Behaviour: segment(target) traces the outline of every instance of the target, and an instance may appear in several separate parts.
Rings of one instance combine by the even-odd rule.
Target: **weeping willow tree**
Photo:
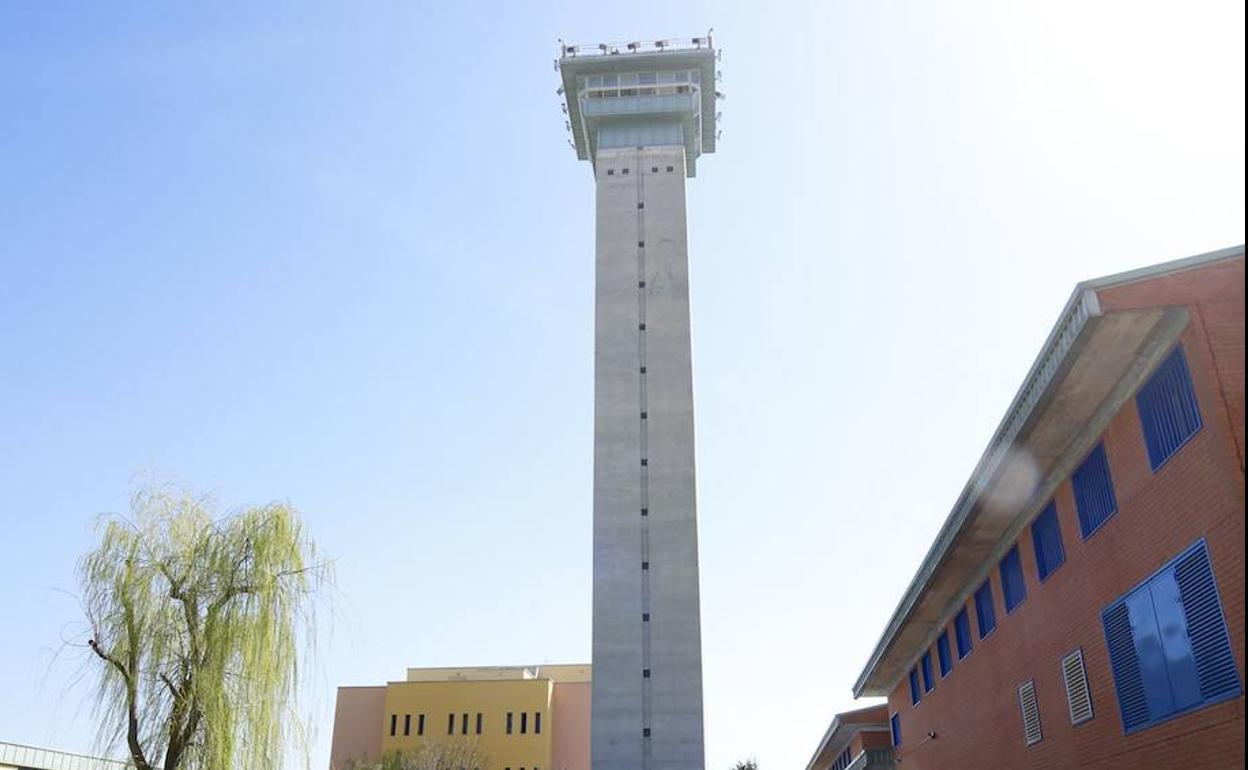
[[[101,519],[99,547],[81,559],[78,571],[91,637],[88,644],[98,671],[97,703],[101,742],[111,748],[123,739],[136,770],[224,770],[280,767],[285,753],[299,743],[297,708],[300,656],[311,649],[317,599],[329,576],[325,565],[317,564],[314,544],[303,532],[297,511],[283,502],[249,508],[216,520],[206,499],[163,487],[145,487],[133,495],[130,516]]]

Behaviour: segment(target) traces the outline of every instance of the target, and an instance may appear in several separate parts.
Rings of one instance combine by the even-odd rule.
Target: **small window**
[[[638,282],[638,287],[641,288],[645,288],[647,283],[643,280],[642,280]]]
[[[454,713],[448,714],[448,724],[447,735],[454,735],[455,717]]]
[[[666,171],[670,173],[674,171],[674,166],[670,165],[666,166]]]
[[[406,714],[404,721],[404,728],[403,732],[404,736],[409,736],[411,732],[411,714]]]
[[[483,714],[477,711],[475,721],[475,732],[477,735],[481,735],[483,731]]]
[[[1043,581],[1064,563],[1064,551],[1055,502],[1051,501],[1031,525],[1031,530],[1039,580]]]
[[[629,174],[630,169],[627,167],[621,169],[621,174],[625,175]]]
[[[506,716],[506,734],[513,734],[513,725],[514,715],[512,712],[508,712]]]
[[[644,322],[639,323],[638,328],[641,332],[646,330],[646,324]]]
[[[649,570],[650,565],[649,561],[643,561],[641,566],[643,571],[644,570]]]
[[[924,653],[921,658],[920,665],[922,676],[924,693],[930,692],[934,686],[934,679],[930,651]]]
[[[643,729],[643,737],[647,737],[647,738],[651,736],[651,729],[647,727]]]
[[[977,615],[979,638],[984,639],[994,630],[996,625],[994,599],[990,581],[986,581],[976,592],[974,598]]]
[[[892,742],[892,746],[896,748],[902,746],[902,739],[900,721],[900,715],[895,713],[890,717],[890,723]]]
[[[650,620],[650,613],[646,612],[642,613],[642,618],[643,622],[649,622]]]
[[[917,706],[921,700],[921,693],[919,687],[919,677],[917,668],[911,670],[909,674],[909,683],[912,706]]]
[[[614,169],[608,169],[607,171],[607,175],[609,176],[614,175]]]
[[[648,466],[648,459],[646,458],[641,458],[640,462],[641,466],[646,467]]]
[[[423,736],[425,732],[425,714],[418,714],[417,729],[417,736]]]
[[[640,418],[644,420],[649,418],[648,417],[648,413],[647,411],[644,411],[640,412]]]
[[[947,631],[942,631],[937,640],[937,648],[939,668],[942,678],[947,677],[951,672],[953,663],[949,638]]]
[[[1202,428],[1202,420],[1189,370],[1182,346],[1178,346],[1167,357],[1137,393],[1136,402],[1152,469],[1156,471]]]
[[[640,210],[644,209],[645,205],[644,202],[638,202],[636,207]]]
[[[393,737],[397,735],[397,714],[391,714],[389,735]]]
[[[642,374],[646,374],[647,372],[647,367],[643,365],[639,368],[639,372]]]
[[[645,668],[644,670],[643,668],[643,678],[650,678],[651,672],[649,668]]]
[[[1086,539],[1108,521],[1117,512],[1117,503],[1104,445],[1102,441],[1088,456],[1072,475],[1071,479],[1082,536]]]
[[[1027,591],[1021,563],[1021,559],[1017,545],[1014,545],[1002,560],[999,566],[1006,612],[1010,613],[1015,609],[1026,599]]]
[[[648,508],[641,508],[641,516],[646,517],[644,516],[648,516]]]
[[[534,712],[534,734],[540,734],[541,732],[542,716],[541,712]],[[535,767],[534,770],[538,770]]]
[[[526,734],[528,726],[528,712],[521,712],[520,717],[520,734]]]
[[[970,626],[968,609],[964,606],[955,618],[955,637],[959,661],[969,655],[973,648],[973,643]]]
[[[469,733],[469,714],[463,712],[462,716],[461,727],[461,734],[466,735]]]
[[[638,247],[645,247],[645,241],[643,240],[639,240],[638,243]]]

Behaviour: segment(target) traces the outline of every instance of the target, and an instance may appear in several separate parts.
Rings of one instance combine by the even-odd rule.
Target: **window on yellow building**
[[[404,722],[404,728],[403,732],[404,736],[409,736],[411,729],[411,714],[406,714]]]
[[[528,712],[522,712],[520,716],[520,734],[527,734],[528,718]]]
[[[482,734],[483,730],[483,714],[480,712],[476,712],[476,718],[475,731],[477,735]]]
[[[534,734],[541,734],[541,716],[542,716],[540,712],[536,712],[534,715]],[[535,767],[534,770],[538,770]]]
[[[508,712],[506,718],[506,734],[513,734],[513,720],[514,716],[512,712]]]

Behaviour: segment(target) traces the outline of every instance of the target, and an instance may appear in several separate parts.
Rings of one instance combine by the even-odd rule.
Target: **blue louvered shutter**
[[[931,657],[930,652],[925,652],[921,658],[921,667],[924,692],[930,692],[934,686],[934,681]]]
[[[921,696],[919,687],[918,674],[917,669],[912,669],[909,675],[909,681],[912,705],[916,705],[920,702]]]
[[[1136,651],[1134,636],[1125,599],[1121,600],[1103,612],[1104,630],[1124,728],[1127,732],[1149,721],[1150,716],[1141,674],[1139,658]]]
[[[1007,613],[1011,612],[1015,609],[1026,599],[1027,591],[1021,563],[1021,559],[1017,545],[1014,545],[1001,561],[999,566],[1004,600]]]
[[[1205,702],[1239,694],[1240,683],[1206,547],[1202,543],[1176,562],[1174,572],[1185,618],[1197,675],[1200,695]]]
[[[900,714],[893,714],[890,719],[890,724],[892,740],[892,745],[895,747],[900,747],[902,742],[901,728],[900,723]]]
[[[1065,556],[1055,502],[1051,500],[1044,510],[1032,524],[1031,529],[1039,579],[1043,581],[1057,569],[1064,561]]]
[[[979,636],[982,640],[995,629],[996,623],[994,601],[990,581],[985,581],[974,597],[977,614],[977,620]]]
[[[1125,731],[1129,733],[1186,711],[1239,695],[1241,687],[1206,547],[1203,539],[1123,598],[1103,611],[1103,622]]]
[[[955,634],[959,660],[969,655],[973,648],[973,641],[971,633],[968,611],[964,606],[955,617]]]
[[[938,659],[940,672],[942,677],[946,677],[951,673],[952,667],[952,658],[948,632],[943,630],[937,640]]]
[[[1104,444],[1100,443],[1088,456],[1072,475],[1071,480],[1082,534],[1085,539],[1102,526],[1117,510],[1117,503]]]
[[[1185,355],[1182,346],[1178,346],[1162,362],[1150,378],[1139,390],[1136,397],[1138,411],[1152,469],[1156,471],[1192,436],[1202,428],[1202,421]]]

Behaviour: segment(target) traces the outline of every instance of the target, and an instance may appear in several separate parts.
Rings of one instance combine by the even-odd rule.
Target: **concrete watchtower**
[[[709,37],[586,47],[563,45],[558,62],[572,142],[580,159],[591,161],[596,181],[596,241],[593,655],[591,750],[593,770],[704,770],[700,620],[685,179],[695,175],[698,158],[716,148],[716,52]]]

